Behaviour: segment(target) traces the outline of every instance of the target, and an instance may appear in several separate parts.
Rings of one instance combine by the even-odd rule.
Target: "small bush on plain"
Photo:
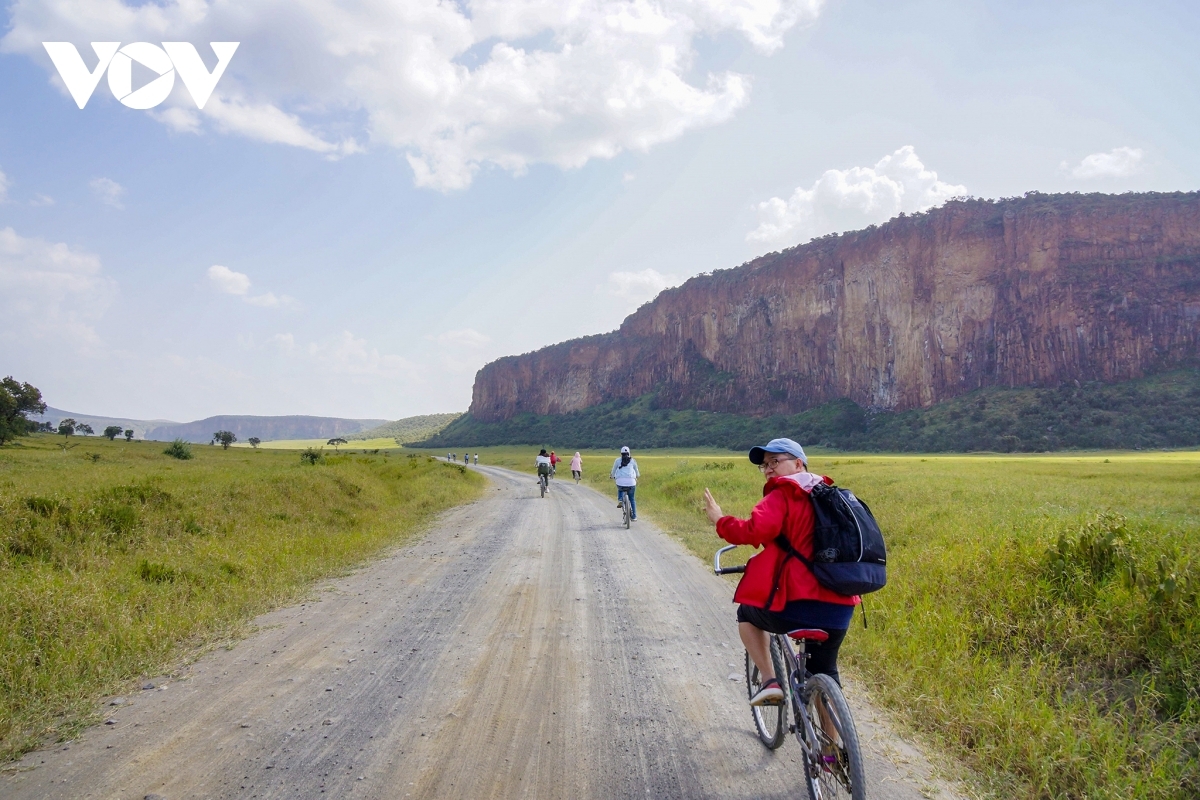
[[[182,439],[176,438],[163,452],[164,454],[180,460],[187,460],[194,457],[189,444]]]

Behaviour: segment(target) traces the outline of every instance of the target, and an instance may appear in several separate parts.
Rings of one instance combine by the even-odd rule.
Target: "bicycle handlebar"
[[[737,574],[745,572],[745,566],[743,565],[722,568],[720,564],[720,559],[722,554],[740,545],[728,545],[719,549],[714,556],[714,573],[718,575],[729,574]]]

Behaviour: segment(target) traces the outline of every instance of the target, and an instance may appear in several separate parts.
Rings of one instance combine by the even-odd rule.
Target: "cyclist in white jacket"
[[[631,508],[631,520],[637,520],[635,496],[635,488],[640,475],[636,461],[632,457],[628,446],[622,446],[620,455],[615,461],[609,476],[616,481],[618,506],[620,508],[623,493],[628,496]]]

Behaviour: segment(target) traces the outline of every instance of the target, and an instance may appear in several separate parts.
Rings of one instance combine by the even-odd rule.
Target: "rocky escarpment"
[[[1051,386],[1074,381],[1131,379],[1168,366],[1196,363],[1200,354],[1200,193],[1106,195],[1030,195],[1015,199],[953,201],[938,209],[763,256],[741,267],[700,276],[665,292],[627,318],[616,332],[575,340],[487,364],[476,376],[470,415],[481,421],[508,419],[519,413],[556,414],[654,393],[660,407],[763,414],[797,412],[843,396],[869,408],[899,410],[922,407],[986,386]]]

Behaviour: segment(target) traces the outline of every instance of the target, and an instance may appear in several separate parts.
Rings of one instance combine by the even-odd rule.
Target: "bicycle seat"
[[[788,636],[795,640],[811,641],[819,643],[825,641],[829,638],[829,634],[825,631],[820,629],[796,629],[788,632]]]

